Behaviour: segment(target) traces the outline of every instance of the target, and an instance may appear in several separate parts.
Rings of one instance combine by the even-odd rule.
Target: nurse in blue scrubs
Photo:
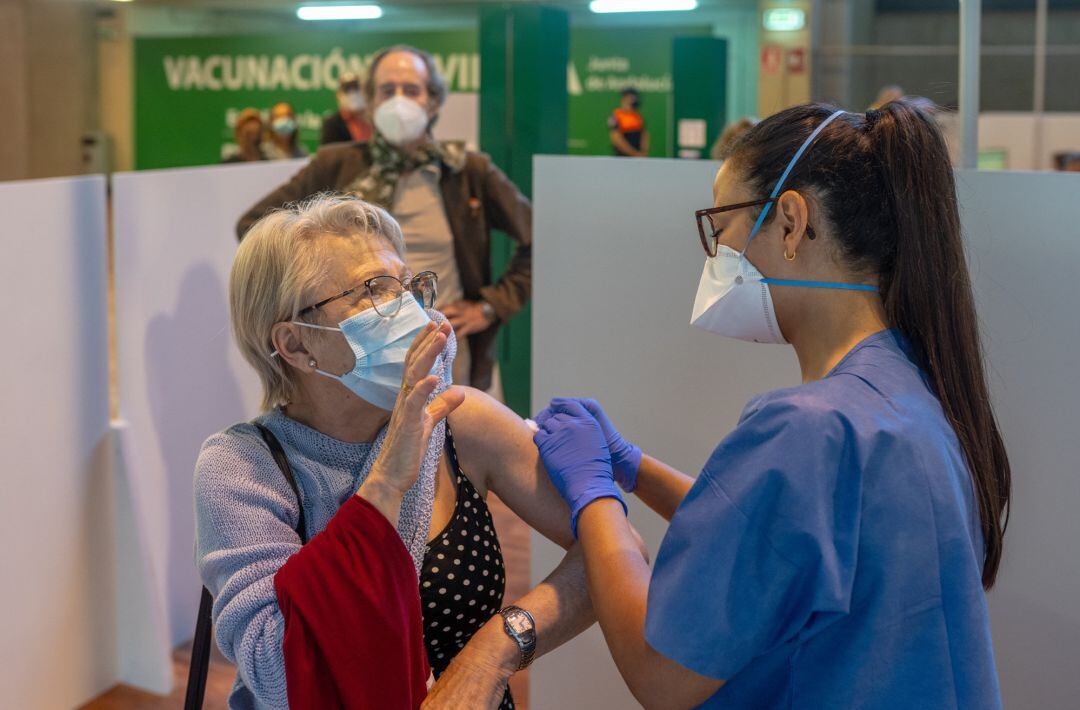
[[[635,698],[649,708],[995,708],[1001,706],[984,594],[998,573],[1010,486],[1010,467],[988,392],[949,156],[933,115],[925,105],[901,100],[861,115],[817,105],[794,107],[761,122],[733,149],[714,182],[714,207],[698,213],[700,237],[707,255],[691,322],[718,334],[763,343],[790,343],[798,356],[803,382],[758,396],[747,404],[737,427],[719,443],[696,480],[674,470],[623,439],[594,400],[559,399],[537,417],[536,445],[555,484],[571,507],[573,528],[584,550],[591,598],[613,657]],[[651,573],[627,521],[620,489],[634,493],[671,523]],[[724,361],[701,362],[700,385],[724,392]]]

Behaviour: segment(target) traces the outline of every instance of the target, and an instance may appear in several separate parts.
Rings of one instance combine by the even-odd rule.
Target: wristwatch
[[[480,300],[479,303],[481,310],[485,318],[493,325],[498,319],[495,309],[491,304],[484,300]]]
[[[522,670],[528,667],[532,662],[536,646],[536,636],[535,623],[530,613],[518,606],[509,606],[499,611],[504,621],[504,630],[518,645],[521,655],[520,661],[517,670]]]

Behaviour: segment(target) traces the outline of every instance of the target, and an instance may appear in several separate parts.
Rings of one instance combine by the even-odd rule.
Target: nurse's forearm
[[[669,522],[694,483],[695,479],[648,455],[643,455],[634,492],[642,501]]]
[[[621,504],[613,499],[601,499],[587,506],[580,515],[578,522],[579,543],[584,549],[589,592],[602,630],[617,667],[634,697],[646,708],[690,708],[701,704],[719,689],[722,682],[695,673],[659,653],[648,644],[644,636],[650,570],[633,534]]]

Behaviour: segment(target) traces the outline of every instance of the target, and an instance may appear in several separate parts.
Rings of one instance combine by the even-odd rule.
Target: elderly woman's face
[[[373,307],[370,298],[362,284],[375,276],[388,275],[401,279],[411,276],[404,263],[392,247],[379,238],[353,239],[326,237],[318,252],[325,278],[307,294],[307,301],[313,304],[359,286],[353,294],[337,299],[315,311],[315,322],[322,325],[335,326],[360,312]],[[304,336],[306,342],[310,341],[308,349],[322,370],[340,374],[350,371],[355,365],[355,357],[344,337],[338,333],[314,333],[309,330]]]

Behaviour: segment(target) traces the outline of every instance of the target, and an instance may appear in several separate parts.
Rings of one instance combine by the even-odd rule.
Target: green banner
[[[612,155],[607,119],[619,104],[622,89],[629,86],[636,88],[641,96],[641,112],[650,135],[650,155],[656,157],[670,157],[674,155],[669,120],[672,110],[673,85],[672,74],[672,42],[675,37],[710,35],[709,27],[685,27],[677,28],[635,29],[578,28],[571,31],[571,65],[568,82],[570,97],[569,153],[584,155]]]
[[[301,140],[311,152],[317,148],[322,118],[337,107],[334,94],[338,76],[344,71],[364,71],[378,48],[405,42],[431,51],[454,92],[479,92],[480,66],[476,31],[361,32],[315,32],[284,35],[136,39],[135,44],[135,167],[141,169],[211,164],[220,161],[223,149],[234,141],[232,127],[237,113],[248,106],[267,111],[276,102],[289,101],[297,112]],[[571,64],[568,70],[569,112],[568,153],[610,155],[607,118],[618,103],[620,89],[631,84],[642,93],[642,111],[651,134],[651,156],[673,156],[669,125],[672,97],[672,38],[709,34],[708,27],[645,29],[621,28],[580,28],[571,30]]]
[[[297,113],[301,140],[312,152],[317,148],[323,116],[336,109],[337,76],[346,71],[364,73],[373,54],[383,47],[406,42],[430,51],[453,92],[476,92],[479,88],[479,60],[475,31],[441,31],[397,33],[316,32],[275,36],[252,36],[139,39],[135,40],[135,161],[137,170],[218,163],[224,146],[233,143],[233,126],[237,112],[251,106],[267,111],[275,102],[290,101]]]

